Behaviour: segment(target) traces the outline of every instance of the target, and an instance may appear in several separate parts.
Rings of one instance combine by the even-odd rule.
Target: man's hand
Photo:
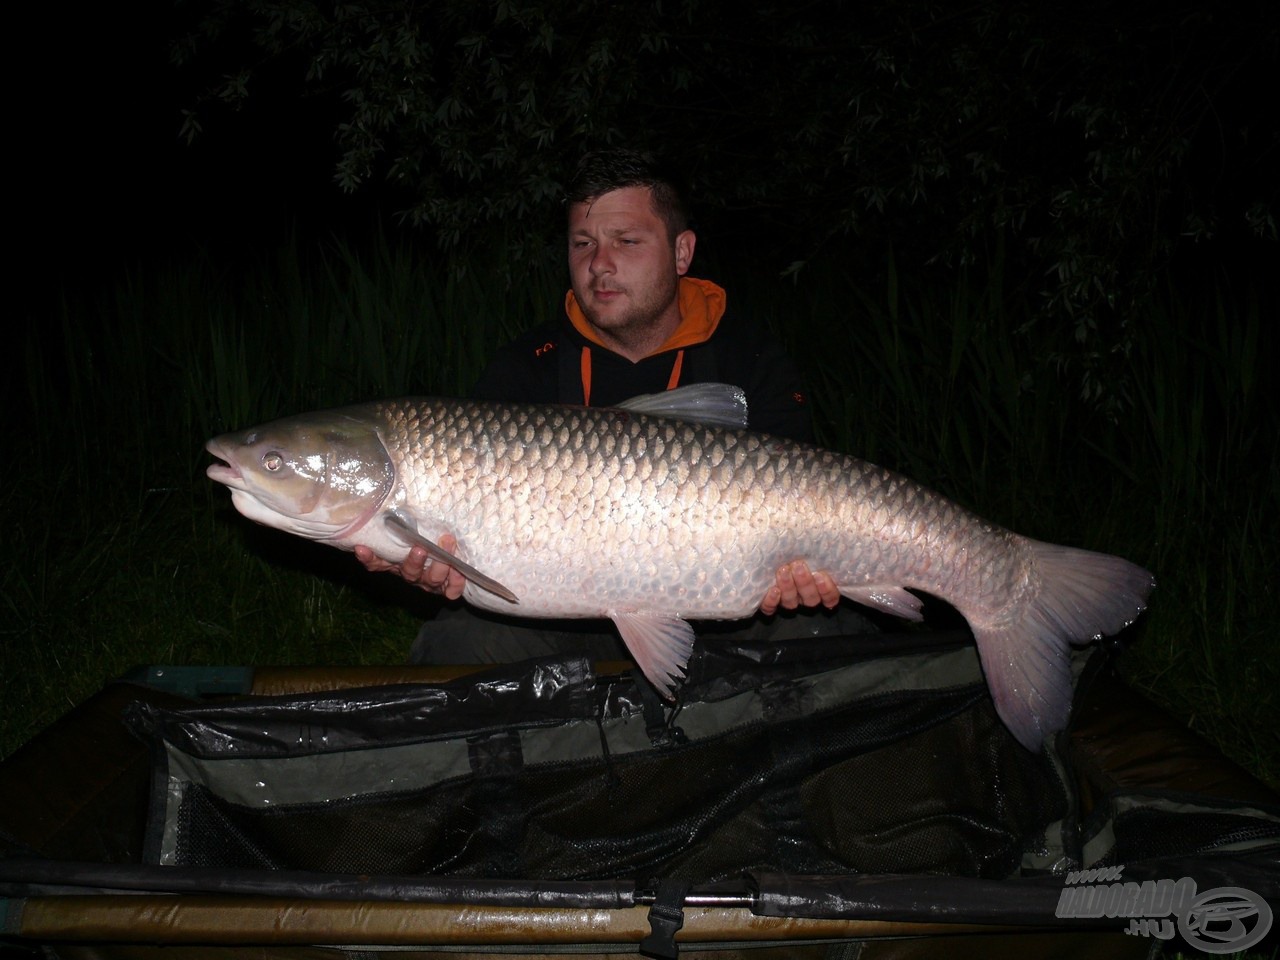
[[[769,588],[760,606],[760,612],[766,616],[774,614],[778,609],[794,610],[800,607],[815,607],[820,604],[830,610],[839,604],[841,597],[839,590],[832,577],[823,570],[814,575],[803,560],[797,560],[777,568],[775,585]]]
[[[420,546],[413,546],[405,559],[397,564],[382,559],[366,546],[358,545],[354,548],[356,557],[370,572],[392,572],[430,593],[443,594],[447,599],[454,600],[460,598],[466,585],[466,579],[454,568],[442,562],[430,560],[425,549]],[[456,550],[457,540],[452,534],[444,534],[438,542],[441,548],[451,553]]]

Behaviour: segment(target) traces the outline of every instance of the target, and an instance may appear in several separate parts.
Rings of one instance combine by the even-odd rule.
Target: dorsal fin
[[[747,426],[747,401],[744,391],[739,387],[718,383],[698,383],[658,393],[636,396],[616,405],[621,409],[652,416],[683,420],[708,426],[743,428]]]

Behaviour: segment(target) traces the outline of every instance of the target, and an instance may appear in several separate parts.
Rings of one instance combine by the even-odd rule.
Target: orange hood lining
[[[723,288],[711,281],[687,276],[680,278],[678,289],[681,323],[665,343],[647,356],[652,356],[705,342],[713,335],[725,311],[727,296]],[[591,326],[570,289],[565,300],[566,314],[576,330],[593,344],[609,350]]]

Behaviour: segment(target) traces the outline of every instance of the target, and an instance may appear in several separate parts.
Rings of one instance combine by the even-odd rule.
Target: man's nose
[[[590,270],[593,276],[599,276],[615,272],[611,252],[605,245],[598,245],[591,258],[590,265]]]

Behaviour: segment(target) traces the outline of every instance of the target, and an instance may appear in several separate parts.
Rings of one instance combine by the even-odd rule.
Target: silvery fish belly
[[[1066,723],[1071,697],[1068,646],[1119,630],[1139,614],[1154,583],[1148,572],[1120,558],[1030,540],[993,525],[908,479],[852,457],[743,430],[645,414],[642,410],[501,404],[424,398],[393,400],[290,418],[210,441],[209,450],[227,463],[210,466],[209,476],[231,487],[236,508],[252,519],[349,550],[361,543],[396,562],[417,542],[445,560],[436,543],[445,532],[457,537],[456,565],[469,578],[465,599],[480,607],[527,617],[610,616],[647,677],[668,696],[674,691],[694,641],[686,619],[735,619],[754,613],[782,563],[803,558],[813,570],[828,570],[848,598],[911,619],[920,619],[921,601],[911,590],[937,595],[955,606],[972,628],[997,711],[1019,740],[1033,750]],[[683,398],[707,395],[706,386],[669,392],[657,409],[680,411]]]

